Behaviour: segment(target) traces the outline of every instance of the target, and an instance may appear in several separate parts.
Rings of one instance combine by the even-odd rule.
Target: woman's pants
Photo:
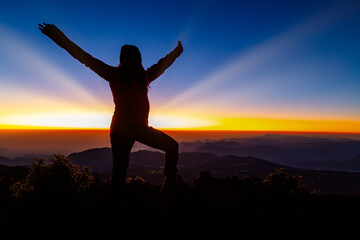
[[[121,192],[125,186],[128,166],[129,164],[130,153],[135,140],[151,147],[165,151],[165,161],[164,174],[166,178],[175,178],[177,172],[178,152],[178,143],[174,139],[162,132],[151,127],[145,126],[141,126],[139,127],[133,127],[119,131],[112,131],[110,135],[111,139],[113,163],[112,174],[112,180],[111,182],[113,190]]]

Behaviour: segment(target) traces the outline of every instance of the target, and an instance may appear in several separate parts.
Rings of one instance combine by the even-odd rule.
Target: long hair
[[[126,76],[126,80],[131,81],[132,79],[128,76],[130,76],[130,72],[125,63],[124,64],[124,59],[133,59],[136,63],[135,73],[135,77],[136,79],[141,81],[148,90],[149,86],[149,82],[147,78],[146,77],[145,70],[142,64],[142,59],[141,54],[139,50],[136,46],[132,45],[127,45],[127,44],[122,46],[120,56],[120,63],[118,66],[122,73]],[[131,85],[131,82],[127,82],[127,84]]]

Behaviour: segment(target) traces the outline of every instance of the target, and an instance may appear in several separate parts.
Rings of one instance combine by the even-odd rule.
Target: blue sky
[[[117,65],[121,46],[125,44],[136,44],[142,53],[144,68],[149,67],[173,49],[179,39],[183,43],[184,53],[165,74],[153,83],[150,93],[152,115],[156,117],[167,113],[206,116],[210,119],[217,115],[233,118],[308,119],[316,120],[320,119],[360,121],[360,4],[355,1],[25,1],[21,3],[13,1],[0,1],[0,81],[0,101],[9,107],[0,111],[0,124],[11,124],[12,119],[36,112],[40,114],[49,113],[52,107],[42,103],[51,98],[56,109],[74,107],[70,112],[82,109],[87,112],[103,112],[106,119],[95,117],[92,122],[101,121],[98,126],[107,125],[113,109],[111,93],[107,83],[72,58],[37,29],[37,24],[43,22],[56,24],[68,37],[89,53],[111,65]]]

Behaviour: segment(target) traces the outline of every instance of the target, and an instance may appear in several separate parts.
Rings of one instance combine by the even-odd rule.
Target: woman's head
[[[132,45],[123,45],[121,49],[120,58],[120,62],[119,66],[122,70],[125,77],[128,81],[127,83],[129,84],[136,79],[140,81],[141,82],[143,82],[146,89],[149,87],[149,83],[146,77],[144,67],[143,69],[141,54],[139,50],[136,46]],[[130,73],[135,74],[130,77],[129,76]]]
[[[141,54],[139,50],[136,46],[132,45],[123,45],[121,49],[120,58],[120,64],[124,66],[132,67],[136,67],[140,65],[141,65],[142,61]]]

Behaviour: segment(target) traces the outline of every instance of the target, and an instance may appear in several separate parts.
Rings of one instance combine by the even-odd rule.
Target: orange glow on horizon
[[[202,125],[194,126],[188,125],[188,127],[179,125],[175,127],[159,126],[150,123],[150,125],[165,131],[181,131],[185,132],[187,131],[191,132],[196,131],[217,131],[232,132],[236,131],[243,132],[277,132],[300,133],[360,133],[360,121],[329,120],[307,120],[285,119],[267,119],[245,118],[225,118],[217,121],[217,125],[200,126]],[[22,130],[100,130],[109,130],[109,127],[81,127],[75,126],[71,127],[61,126],[36,126],[0,124],[0,129],[7,130],[5,129]]]
[[[360,121],[340,120],[330,120],[296,119],[272,119],[250,118],[225,118],[221,120],[220,130],[231,130],[254,131],[274,131],[307,132],[349,132],[356,133],[360,132]],[[207,130],[212,130],[220,129],[216,126],[214,127],[204,128]]]

